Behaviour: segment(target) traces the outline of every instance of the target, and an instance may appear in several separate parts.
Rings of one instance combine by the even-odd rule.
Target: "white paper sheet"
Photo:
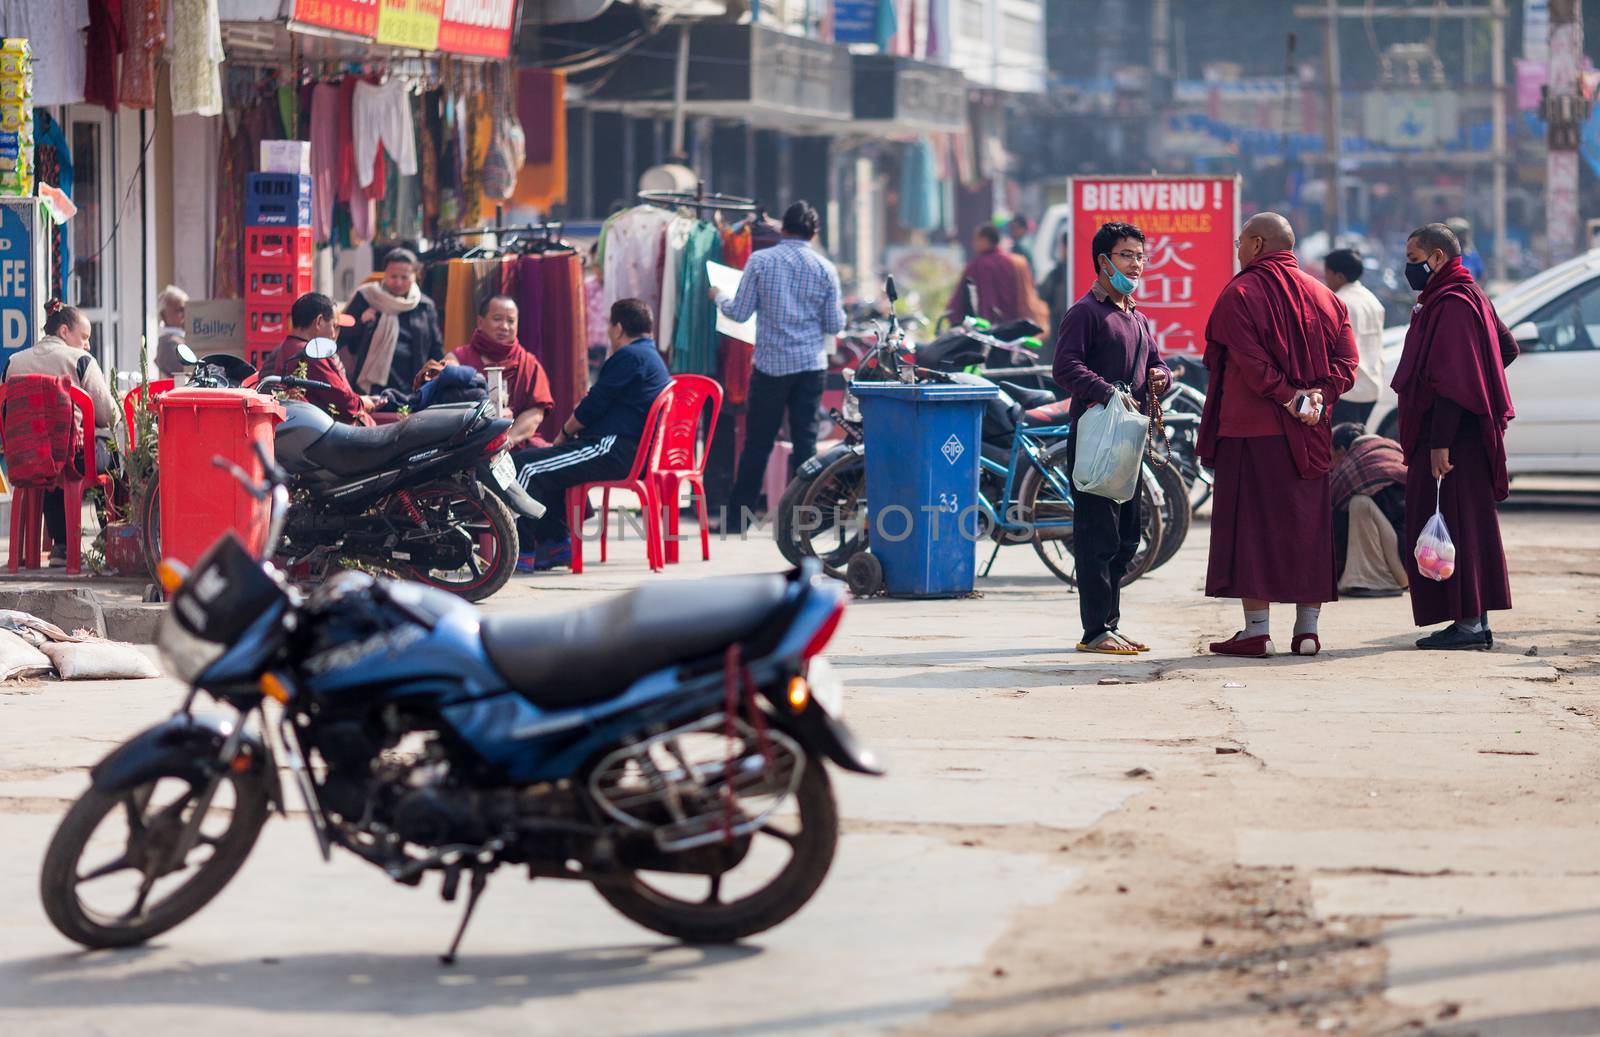
[[[708,261],[706,265],[709,283],[714,288],[726,293],[730,297],[736,295],[742,278],[742,271],[713,261]],[[716,329],[719,334],[752,344],[756,341],[756,318],[753,314],[747,322],[735,322],[722,313],[719,307],[717,317]]]

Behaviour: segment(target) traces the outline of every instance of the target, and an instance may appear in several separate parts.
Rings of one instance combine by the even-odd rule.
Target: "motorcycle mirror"
[[[887,275],[885,282],[885,291],[891,306],[898,300],[898,293],[893,275]]]
[[[200,363],[199,359],[191,349],[185,343],[177,343],[175,351],[178,358],[184,366],[194,366]]]
[[[309,340],[306,346],[304,352],[308,358],[321,360],[331,358],[336,354],[337,346],[333,339],[325,338],[318,338]]]

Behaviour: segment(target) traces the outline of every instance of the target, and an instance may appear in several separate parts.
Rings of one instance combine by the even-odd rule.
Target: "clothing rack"
[[[765,211],[754,200],[739,196],[705,191],[704,181],[698,181],[694,193],[657,190],[642,190],[637,195],[640,202],[668,209],[692,209],[698,217],[703,218],[709,213],[736,213],[756,215]]]

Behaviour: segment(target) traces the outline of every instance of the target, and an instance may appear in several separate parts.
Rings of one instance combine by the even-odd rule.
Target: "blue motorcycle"
[[[841,721],[842,691],[821,655],[844,611],[843,587],[822,576],[814,560],[788,574],[652,584],[584,610],[557,615],[485,617],[449,592],[351,571],[332,578],[306,596],[229,533],[188,570],[164,561],[160,579],[172,598],[157,639],[168,671],[192,686],[178,713],[120,746],[91,770],[91,786],[68,811],[47,850],[40,885],[46,913],[60,932],[88,948],[131,947],[169,930],[205,906],[239,871],[271,811],[286,812],[278,760],[283,759],[304,801],[325,859],[339,846],[412,886],[436,871],[446,901],[468,880],[465,912],[445,959],[452,961],[488,876],[504,864],[526,867],[529,877],[588,881],[618,911],[647,928],[687,942],[731,942],[779,925],[818,890],[835,854],[839,819],[824,760],[862,774],[883,772]],[[290,500],[282,473],[263,455],[267,481],[259,485],[234,472],[273,511],[264,558],[271,559]],[[201,690],[234,714],[218,720],[193,711]]]

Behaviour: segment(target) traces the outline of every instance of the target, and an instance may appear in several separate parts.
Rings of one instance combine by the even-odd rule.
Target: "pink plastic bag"
[[[1436,510],[1420,534],[1414,549],[1414,556],[1420,574],[1429,579],[1441,582],[1450,578],[1455,572],[1456,550],[1450,536],[1440,508],[1440,501],[1442,494],[1442,477],[1436,484]]]

